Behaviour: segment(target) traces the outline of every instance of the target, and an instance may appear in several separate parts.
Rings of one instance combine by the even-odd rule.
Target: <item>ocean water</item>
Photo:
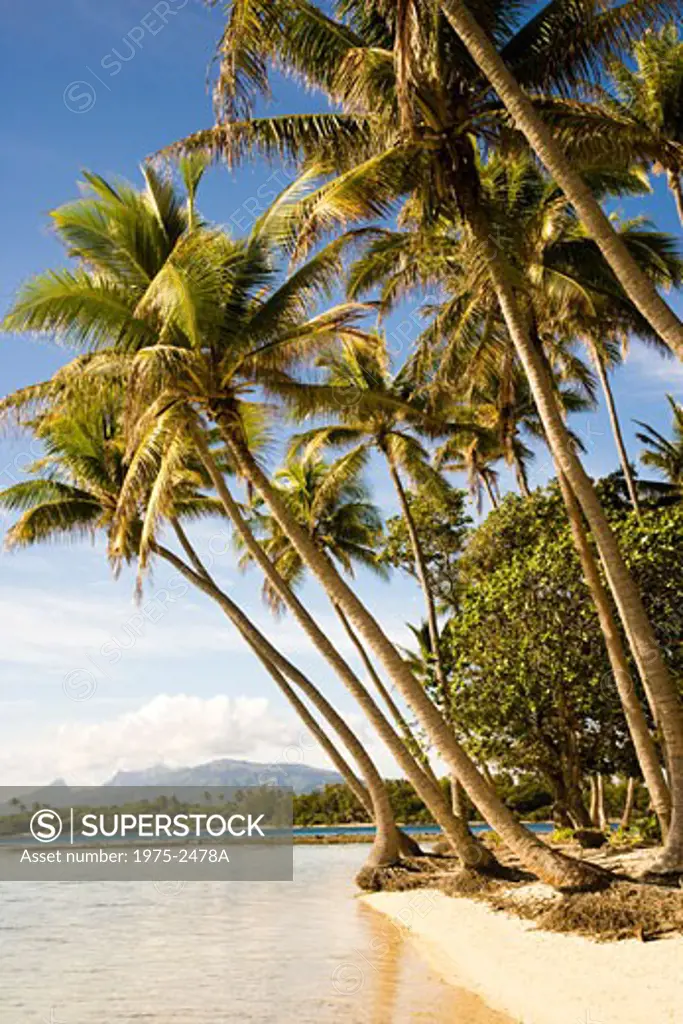
[[[299,826],[294,827],[294,834],[301,836],[329,836],[361,834],[372,835],[375,831],[375,825],[369,824],[365,825]],[[408,834],[439,836],[442,831],[439,825],[401,825],[402,830]],[[539,822],[537,823],[527,823],[527,828],[532,832],[539,835],[547,835],[554,831],[555,826],[547,822]],[[470,825],[472,833],[481,834],[491,831],[489,825]]]
[[[389,1024],[415,1021],[434,1024],[509,1024],[474,996],[445,984],[425,963],[412,942],[382,916],[356,900],[353,878],[369,847],[357,844],[338,846],[303,846],[295,848],[295,883],[188,883],[183,887],[145,883],[0,883],[0,1021],[4,1024],[222,1024],[230,1022]],[[416,895],[415,912],[429,913],[429,904]]]

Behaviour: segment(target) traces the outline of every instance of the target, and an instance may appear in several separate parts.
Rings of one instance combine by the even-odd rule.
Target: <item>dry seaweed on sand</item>
[[[577,893],[561,899],[545,910],[536,919],[538,926],[549,931],[574,933],[589,936],[600,941],[633,938],[650,941],[675,932],[683,932],[683,892],[662,886],[618,881],[605,891],[592,893]]]
[[[601,942],[636,938],[646,943],[674,933],[683,933],[683,891],[679,888],[615,876],[608,887],[590,892],[559,893],[518,870],[512,857],[506,867],[508,876],[501,878],[485,873],[462,868],[457,858],[432,855],[403,861],[394,867],[363,870],[357,882],[366,891],[396,892],[429,887],[452,897],[463,897],[486,902],[493,909],[509,913],[533,922],[541,930],[582,935]],[[613,860],[612,867],[641,868],[643,864],[633,856]],[[596,854],[606,868],[607,856]]]
[[[429,855],[421,857],[404,858],[397,865],[378,867],[364,866],[356,877],[356,884],[364,891],[383,892],[400,891],[437,885],[437,878],[451,874],[458,862],[454,858],[436,855]]]

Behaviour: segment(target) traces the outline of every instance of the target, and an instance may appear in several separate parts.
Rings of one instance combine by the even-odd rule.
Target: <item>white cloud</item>
[[[3,624],[3,642],[0,648],[0,663],[48,667],[55,671],[74,669],[89,655],[106,665],[114,665],[134,652],[136,657],[191,657],[199,653],[244,651],[244,643],[230,623],[220,617],[208,603],[199,605],[169,584],[153,589],[138,608],[130,602],[104,597],[100,591],[87,599],[33,589],[0,589],[0,620]],[[294,654],[310,649],[307,639],[288,621],[274,622],[265,611],[260,614],[260,626],[283,652]]]
[[[58,592],[29,587],[0,587],[0,620],[3,624],[3,641],[0,647],[0,660],[6,680],[16,675],[12,668],[24,671],[28,667],[52,674],[70,673],[95,667],[103,673],[129,659],[178,658],[246,652],[245,643],[234,628],[210,602],[185,589],[185,583],[169,577],[150,589],[139,608],[113,588],[110,596],[98,586],[88,586],[88,596],[77,596],[63,589]],[[308,655],[313,651],[310,642],[290,616],[275,621],[265,608],[259,607],[250,616],[272,643],[286,656]],[[353,646],[333,614],[316,614],[317,623],[345,657],[350,658],[355,654]],[[384,617],[383,624],[388,636],[396,643],[410,644],[410,635],[402,620],[392,615]]]
[[[43,785],[61,776],[71,785],[101,784],[117,771],[143,768],[159,763],[175,766],[200,763],[222,757],[279,762],[294,747],[300,747],[315,766],[324,763],[325,757],[309,737],[302,741],[302,728],[295,718],[276,712],[266,698],[216,696],[205,699],[186,694],[174,695],[161,694],[132,711],[92,723],[70,722],[38,729],[4,742],[0,749],[0,785]]]
[[[634,344],[628,355],[626,364],[627,370],[635,371],[638,380],[632,380],[641,394],[664,390],[675,394],[683,392],[683,363],[673,357],[666,358],[641,344]],[[629,391],[633,392],[629,385]]]

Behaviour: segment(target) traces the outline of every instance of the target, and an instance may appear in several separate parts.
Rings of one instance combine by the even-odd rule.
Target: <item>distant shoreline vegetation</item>
[[[373,824],[370,817],[344,783],[328,785],[312,793],[293,795],[293,828],[333,827],[338,826],[361,827]],[[553,822],[553,798],[547,787],[529,775],[515,779],[506,773],[500,773],[494,780],[498,792],[507,805],[522,822],[533,823]],[[435,824],[432,816],[408,781],[400,779],[385,780],[395,818],[401,825],[430,828]],[[174,814],[206,813],[206,806],[160,797],[156,799],[105,807],[88,809],[107,817],[119,813],[139,813],[172,809]],[[15,797],[16,813],[0,815],[0,839],[29,833],[31,816],[41,808],[37,805],[29,807],[25,806]],[[607,815],[618,816],[624,798],[623,785],[608,783],[605,792]],[[237,801],[213,803],[212,810],[216,813],[231,813],[240,805],[239,792]],[[479,824],[480,818],[470,803],[467,810],[469,823]],[[445,778],[441,784],[446,795],[450,796],[450,784]],[[265,794],[273,791],[272,787],[263,787]],[[645,798],[645,792],[639,795],[641,803]],[[254,799],[250,796],[250,809]]]

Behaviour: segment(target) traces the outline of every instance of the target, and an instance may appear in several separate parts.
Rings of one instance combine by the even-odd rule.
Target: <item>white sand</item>
[[[582,937],[539,931],[532,922],[493,910],[479,901],[448,897],[434,889],[403,892],[371,894],[361,897],[366,904],[384,913],[416,940],[418,948],[444,980],[476,993],[492,1008],[504,1013],[520,1024],[683,1024],[683,937],[679,936],[643,943],[635,939],[601,944]]]

